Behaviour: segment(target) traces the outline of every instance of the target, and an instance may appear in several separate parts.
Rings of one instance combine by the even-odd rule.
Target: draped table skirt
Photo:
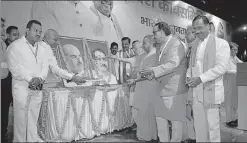
[[[40,112],[38,124],[38,132],[40,136],[43,140],[47,142],[51,141],[64,142],[69,142],[73,140],[88,139],[92,138],[99,135],[111,132],[115,130],[120,130],[131,126],[133,123],[131,116],[131,112],[129,104],[129,91],[127,87],[120,85],[112,85],[109,87],[94,87],[66,88],[48,88],[43,90],[43,97],[42,106]]]

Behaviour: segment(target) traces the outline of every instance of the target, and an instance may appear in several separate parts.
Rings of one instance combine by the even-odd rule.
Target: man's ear
[[[25,34],[26,36],[29,31],[29,28],[26,28]]]
[[[8,40],[10,38],[10,34],[6,33],[7,35]]]

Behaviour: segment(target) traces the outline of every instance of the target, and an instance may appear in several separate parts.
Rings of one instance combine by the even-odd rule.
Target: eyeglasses
[[[106,1],[108,2],[104,1],[101,1],[102,6],[103,5],[107,5],[111,6],[112,5],[112,1]]]
[[[95,57],[94,59],[98,61],[107,61],[107,58],[104,57],[104,58]]]
[[[154,36],[157,32],[162,31],[160,29],[156,31],[153,31]]]

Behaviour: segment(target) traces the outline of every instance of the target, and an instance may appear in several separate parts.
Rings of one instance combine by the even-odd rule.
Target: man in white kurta
[[[209,21],[206,16],[202,16],[198,15],[200,16],[195,17],[192,23],[193,29],[196,35],[200,40],[197,47],[191,51],[190,60],[190,64],[187,75],[192,78],[187,78],[187,81],[186,81],[192,92],[189,92],[189,96],[193,99],[193,106],[194,126],[196,138],[196,142],[220,142],[221,138],[220,133],[220,127],[219,106],[224,100],[224,96],[223,75],[227,70],[230,54],[230,49],[228,43],[224,40],[216,37],[210,34]]]
[[[41,25],[38,21],[28,21],[26,35],[19,39],[13,42],[9,47],[7,51],[7,60],[9,69],[13,76],[12,83],[13,106],[14,110],[14,142],[34,142],[41,141],[38,136],[37,131],[37,122],[40,108],[42,99],[42,95],[41,91],[37,90],[30,90],[29,87],[31,81],[35,80],[37,81],[36,86],[40,82],[35,79],[39,78],[44,79],[45,75],[42,73],[44,68],[44,49],[37,43],[40,38],[41,32],[42,32]]]
[[[226,118],[226,123],[231,127],[236,127],[237,125],[237,118],[238,100],[238,96],[236,82],[237,64],[238,63],[242,63],[242,62],[236,55],[238,52],[238,45],[235,43],[231,42],[229,43],[231,50],[231,54],[229,62],[229,68],[227,72],[225,73],[224,78],[225,96],[225,100]]]
[[[64,79],[73,81],[74,82],[77,84],[78,84],[84,80],[82,76],[78,75],[75,75],[74,73],[66,71],[66,70],[61,69],[58,65],[56,58],[52,50],[51,45],[57,44],[59,46],[56,48],[60,48],[60,42],[58,41],[59,37],[59,35],[56,31],[52,29],[49,29],[45,32],[43,40],[39,42],[39,45],[44,48],[45,59],[45,69],[43,70],[44,72],[45,78],[46,78],[49,71],[49,70],[54,74]]]

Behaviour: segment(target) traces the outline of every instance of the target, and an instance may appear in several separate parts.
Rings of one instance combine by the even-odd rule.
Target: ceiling
[[[231,24],[233,29],[235,29],[243,25],[243,24],[247,24],[247,0],[234,0],[236,1],[230,0],[181,0],[204,11],[212,14],[230,23]]]

